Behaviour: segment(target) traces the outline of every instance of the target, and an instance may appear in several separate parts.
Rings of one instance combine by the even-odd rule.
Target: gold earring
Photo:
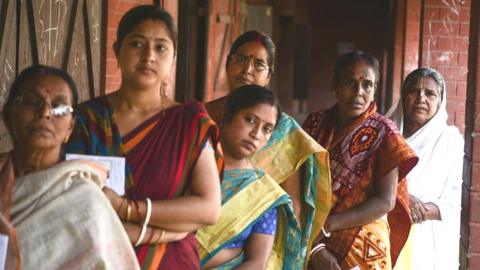
[[[64,139],[63,143],[65,144],[68,143],[69,139],[69,135],[67,135]]]

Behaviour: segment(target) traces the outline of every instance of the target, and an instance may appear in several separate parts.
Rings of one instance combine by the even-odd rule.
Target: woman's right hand
[[[319,251],[312,256],[310,260],[308,269],[311,270],[342,270],[336,258],[327,248],[323,248],[323,249]]]

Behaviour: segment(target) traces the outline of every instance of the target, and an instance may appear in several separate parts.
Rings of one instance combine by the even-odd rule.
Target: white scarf
[[[13,195],[12,215],[12,224],[16,227],[19,238],[22,268],[25,270],[34,269],[139,269],[138,262],[131,244],[119,218],[107,198],[101,190],[103,184],[97,172],[89,166],[78,161],[65,161],[45,170],[29,174],[16,179]]]
[[[464,140],[458,129],[447,124],[446,95],[445,87],[442,92],[442,100],[438,111],[429,121],[406,140],[419,157],[419,163],[407,174],[408,192],[424,202],[434,202],[440,210],[441,216],[441,221],[429,221],[419,224],[415,224],[415,246],[414,251],[423,257],[423,262],[428,263],[423,269],[455,269],[450,267],[458,267],[458,250],[461,202],[461,190],[464,148]],[[398,126],[402,134],[404,127],[404,116],[401,97],[396,106],[386,113]],[[431,249],[431,256],[427,255],[421,247]],[[418,243],[422,237],[423,243]],[[414,259],[414,265],[419,261]]]

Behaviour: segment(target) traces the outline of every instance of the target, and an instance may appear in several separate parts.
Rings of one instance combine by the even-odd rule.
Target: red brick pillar
[[[472,0],[471,6],[470,35],[469,41],[468,64],[467,99],[465,137],[466,142],[465,149],[464,181],[462,206],[461,251],[460,259],[461,269],[480,269],[480,12],[480,0]]]
[[[421,8],[421,0],[408,0],[406,8],[405,37],[405,47],[403,67],[403,79],[412,71],[418,67],[419,61],[419,52],[420,30],[421,22],[420,24]],[[393,99],[394,100],[398,100],[400,93]]]
[[[434,68],[441,72],[445,78],[447,89],[447,110],[449,114],[449,124],[455,124],[463,134],[465,126],[465,111],[466,89],[467,73],[468,51],[469,26],[470,18],[470,0],[425,0],[422,11],[420,45],[420,66],[426,66]]]

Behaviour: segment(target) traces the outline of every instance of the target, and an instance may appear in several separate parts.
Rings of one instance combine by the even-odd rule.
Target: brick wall
[[[480,135],[480,32],[480,0],[472,0],[471,6],[470,33],[468,57],[467,105],[466,112],[466,125],[465,132],[466,152],[464,168],[464,182],[462,206],[462,226],[461,257],[461,269],[480,269]]]
[[[405,40],[405,48],[403,70],[403,77],[405,77],[412,71],[418,67],[419,61],[419,51],[420,31],[421,23],[420,25],[421,7],[421,0],[411,0],[407,1],[406,12],[406,23]]]
[[[447,90],[447,110],[449,114],[449,124],[455,124],[463,134],[465,127],[465,112],[466,90],[469,34],[470,12],[470,0],[453,0],[449,1],[439,0],[425,0],[423,8],[421,44],[420,43],[421,58],[420,65],[432,67],[438,70],[445,77]]]

